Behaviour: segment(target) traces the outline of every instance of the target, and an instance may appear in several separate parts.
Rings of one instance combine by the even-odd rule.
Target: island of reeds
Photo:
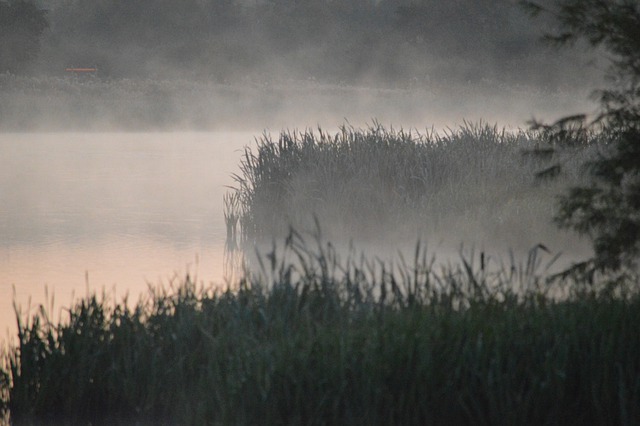
[[[502,250],[521,248],[525,252],[535,244],[543,243],[554,248],[572,237],[569,233],[560,234],[552,224],[556,196],[567,188],[584,182],[580,165],[608,146],[595,134],[583,144],[557,152],[550,151],[548,143],[540,133],[521,130],[510,131],[483,123],[464,123],[461,127],[440,132],[386,128],[376,122],[363,130],[344,125],[335,133],[321,130],[283,131],[275,138],[268,134],[258,139],[254,147],[247,148],[241,161],[239,174],[235,175],[235,191],[231,191],[225,201],[227,214],[238,219],[238,232],[244,240],[256,243],[276,237],[284,238],[290,228],[309,231],[319,219],[326,238],[332,241],[352,239],[358,243],[387,244],[408,241],[412,247],[418,239],[427,239],[429,243],[445,239],[458,246],[462,242],[472,245],[485,242],[487,247]],[[547,182],[540,173],[556,162],[564,164],[561,178]]]
[[[187,275],[183,281],[155,287],[135,304],[95,295],[77,301],[58,323],[44,307],[30,317],[17,313],[18,333],[16,345],[4,345],[0,374],[0,409],[13,424],[87,424],[252,425],[256,424],[331,425],[631,425],[640,423],[640,301],[637,272],[586,274],[551,271],[548,265],[558,260],[545,240],[531,246],[526,256],[503,259],[482,249],[462,253],[456,260],[438,261],[438,251],[416,240],[453,224],[470,226],[465,232],[484,229],[486,239],[548,226],[549,234],[556,232],[550,221],[555,192],[580,179],[579,160],[607,147],[595,137],[563,158],[565,176],[549,184],[535,177],[546,165],[544,140],[538,133],[498,131],[495,127],[470,125],[441,135],[389,130],[377,125],[363,131],[346,127],[338,132],[283,132],[276,141],[265,135],[253,150],[248,147],[233,191],[227,196],[228,252],[245,254],[242,273],[224,286],[206,285]],[[389,245],[411,238],[412,254],[400,253],[392,263],[359,254],[358,241]],[[352,249],[340,250],[340,235],[350,238]],[[256,256],[249,255],[264,243],[273,248]]]

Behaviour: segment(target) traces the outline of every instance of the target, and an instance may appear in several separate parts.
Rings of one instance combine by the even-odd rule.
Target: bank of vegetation
[[[377,124],[364,131],[346,127],[337,133],[285,132],[275,141],[266,135],[253,151],[247,150],[235,188],[227,198],[228,251],[252,248],[266,238],[284,241],[250,263],[244,275],[225,289],[202,286],[189,276],[167,288],[152,288],[146,298],[133,305],[92,295],[71,306],[59,323],[44,307],[34,314],[18,315],[18,342],[3,349],[0,367],[0,410],[17,424],[30,422],[212,424],[466,424],[507,425],[572,424],[631,425],[640,423],[640,290],[637,268],[640,249],[639,197],[638,26],[640,11],[635,1],[558,0],[555,15],[566,30],[554,38],[558,42],[582,38],[613,53],[618,86],[598,93],[602,111],[595,121],[572,115],[550,125],[537,123],[535,131],[512,134],[487,126],[467,126],[444,135],[387,130]],[[501,228],[490,221],[506,213],[529,229],[540,206],[546,206],[559,225],[586,235],[594,247],[593,257],[576,268],[549,275],[545,244],[535,244],[524,261],[499,262],[483,251],[440,265],[418,244],[413,259],[401,256],[394,265],[340,251],[319,232],[323,220],[338,228],[328,230],[330,241],[337,235],[370,236],[382,227],[416,234],[416,222],[439,228],[461,214],[455,225],[475,221],[493,235]],[[558,205],[546,204],[556,190],[563,192]],[[537,3],[526,2],[535,14],[545,9]],[[295,230],[312,228],[312,236]]]
[[[340,131],[284,131],[274,138],[267,133],[246,149],[226,206],[228,215],[238,219],[238,238],[251,245],[275,237],[284,238],[291,226],[296,229],[311,229],[317,219],[329,241],[354,239],[356,244],[373,243],[395,246],[401,241],[415,242],[418,238],[433,243],[443,239],[470,244],[485,242],[491,247],[527,249],[541,241],[552,247],[570,236],[558,233],[551,225],[557,195],[569,187],[586,183],[580,165],[609,148],[602,135],[593,133],[582,143],[556,153],[541,132],[501,129],[494,125],[467,122],[461,127],[438,132],[386,128],[376,123],[364,129],[343,126]],[[563,163],[562,177],[553,181],[546,180],[544,171],[557,162]]]
[[[545,246],[535,246],[526,258],[502,262],[480,250],[442,264],[423,246],[392,264],[341,251],[315,227],[327,207],[336,221],[330,240],[350,229],[369,234],[375,220],[382,227],[408,223],[408,211],[439,227],[457,210],[466,219],[495,227],[486,221],[511,206],[520,210],[512,217],[530,224],[543,197],[556,184],[536,182],[535,171],[545,171],[543,136],[528,132],[510,133],[486,125],[468,126],[443,136],[414,134],[375,126],[365,130],[346,128],[336,133],[283,133],[276,141],[261,139],[256,152],[246,151],[237,193],[231,192],[227,220],[236,223],[237,241],[227,249],[251,249],[260,239],[275,238],[283,243],[258,259],[228,288],[205,286],[192,277],[153,290],[136,305],[97,296],[87,297],[63,312],[60,323],[46,308],[19,316],[17,344],[4,348],[1,376],[2,407],[17,425],[35,421],[79,423],[252,424],[633,424],[640,421],[640,338],[634,326],[640,319],[638,277],[631,272],[553,275],[546,269],[554,260]],[[607,146],[595,138],[562,160],[566,179],[579,179],[578,167],[569,160]],[[312,230],[311,235],[289,228],[293,223]]]
[[[216,82],[279,81],[315,79],[325,83],[359,84],[362,80],[387,86],[412,80],[424,86],[443,81],[477,81],[498,76],[511,84],[524,83],[554,87],[558,84],[574,85],[574,79],[566,78],[585,58],[579,54],[570,60],[562,59],[536,41],[541,27],[551,27],[551,20],[546,18],[544,24],[532,22],[517,4],[508,0],[464,0],[453,3],[428,0],[340,0],[326,1],[304,0],[185,0],[180,3],[152,0],[127,1],[121,0],[52,0],[43,5],[50,28],[40,37],[41,53],[31,65],[32,71],[61,76],[67,67],[97,67],[99,76],[106,78],[202,79]]]
[[[292,124],[334,123],[345,118],[361,123],[374,118],[401,124],[451,123],[451,110],[460,118],[496,120],[521,124],[534,111],[544,111],[550,117],[565,110],[568,99],[585,99],[590,82],[599,80],[597,68],[586,65],[588,54],[578,50],[569,58],[561,57],[536,40],[541,27],[550,27],[550,19],[538,24],[529,20],[523,9],[510,0],[442,2],[430,0],[408,1],[186,0],[178,4],[164,1],[77,0],[25,1],[0,1],[0,129],[4,131],[193,129],[246,128],[246,123],[269,123],[278,129]],[[495,116],[479,116],[475,104],[491,97],[492,101],[485,109]],[[370,107],[380,88],[388,92],[379,98],[387,108]],[[525,107],[514,103],[522,98],[532,101]],[[520,110],[511,116],[511,107]]]
[[[596,282],[545,279],[541,273],[542,252],[534,248],[526,262],[510,264],[491,272],[483,256],[469,257],[447,267],[435,267],[429,254],[418,247],[414,258],[392,266],[341,255],[320,240],[306,239],[293,232],[283,251],[265,256],[261,272],[247,276],[233,289],[201,287],[190,277],[167,288],[154,288],[142,302],[129,306],[97,296],[86,297],[64,313],[62,323],[51,322],[52,313],[43,308],[30,317],[20,316],[17,346],[5,349],[0,374],[2,410],[9,410],[16,426],[34,421],[73,424],[239,424],[434,424],[538,425],[543,424],[637,424],[640,420],[640,337],[635,326],[640,320],[640,302],[636,278],[616,281],[601,275]],[[293,256],[297,262],[282,261]]]

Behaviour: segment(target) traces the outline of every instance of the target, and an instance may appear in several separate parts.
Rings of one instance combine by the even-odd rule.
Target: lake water
[[[62,309],[89,292],[100,292],[104,289],[111,298],[119,301],[127,294],[133,303],[152,285],[181,281],[187,273],[201,283],[225,286],[224,246],[226,235],[223,213],[223,196],[233,183],[232,174],[237,173],[244,146],[254,146],[254,139],[262,134],[253,132],[76,133],[0,133],[0,342],[8,330],[14,335],[16,329],[13,302],[32,312],[49,297],[54,296],[53,321],[58,319]],[[547,226],[542,217],[543,225],[556,239],[527,230],[507,230],[510,237],[517,238],[525,251],[540,241],[551,244],[555,252],[569,253],[568,262],[586,257],[589,249],[584,242],[575,241]],[[457,248],[461,240],[455,232],[449,238],[451,247],[435,244],[439,260],[458,259]],[[476,247],[504,254],[514,246],[512,240],[502,242],[493,234],[492,245],[471,241]],[[415,240],[411,238],[410,254]]]
[[[243,146],[252,144],[256,135],[251,133],[86,133],[0,134],[0,331],[16,331],[13,307],[14,300],[26,311],[31,299],[31,311],[45,300],[45,289],[55,297],[54,320],[58,317],[61,307],[68,307],[73,297],[84,296],[87,291],[105,291],[119,301],[126,293],[135,301],[149,284],[169,283],[173,279],[197,275],[198,282],[224,284],[223,252],[226,233],[223,216],[223,195],[233,183],[231,174],[237,171]]]

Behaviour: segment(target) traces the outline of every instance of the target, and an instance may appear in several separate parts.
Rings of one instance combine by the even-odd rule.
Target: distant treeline
[[[54,0],[46,3],[51,29],[45,33],[38,70],[56,73],[70,66],[97,66],[103,77],[176,77],[213,79],[217,81],[307,79],[351,84],[360,81],[426,83],[444,78],[471,81],[487,78],[517,82],[554,83],[553,76],[567,74],[566,67],[576,66],[575,61],[563,64],[556,59],[553,51],[539,42],[544,20],[532,21],[514,0],[378,0],[154,0]]]
[[[19,0],[10,2],[0,1],[0,72],[21,72],[32,61],[36,58],[39,52],[39,46],[40,38],[48,25],[46,17],[46,12],[31,2]]]

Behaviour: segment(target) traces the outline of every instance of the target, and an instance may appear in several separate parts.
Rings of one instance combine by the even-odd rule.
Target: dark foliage
[[[610,88],[593,92],[600,105],[600,114],[589,122],[586,116],[573,116],[564,118],[551,125],[534,123],[534,127],[542,131],[551,145],[556,148],[583,144],[589,134],[596,132],[606,141],[608,146],[596,160],[588,163],[585,168],[591,179],[590,186],[573,188],[560,199],[556,220],[559,225],[589,236],[593,242],[595,257],[587,262],[591,269],[619,269],[623,267],[636,267],[640,250],[640,3],[636,0],[559,0],[551,10],[535,2],[524,2],[525,6],[535,15],[545,11],[553,14],[560,25],[560,30],[544,37],[553,44],[564,45],[584,40],[594,47],[604,48],[610,57],[611,64],[608,76],[611,83]],[[557,170],[558,163],[546,170]]]
[[[557,67],[549,53],[535,41],[538,27],[530,22],[524,13],[509,0],[486,1],[462,0],[454,3],[431,0],[384,0],[376,2],[367,0],[300,1],[284,0],[187,0],[176,2],[161,0],[114,1],[104,0],[50,0],[52,31],[46,42],[48,54],[45,65],[51,72],[69,66],[98,65],[101,75],[110,77],[161,76],[178,73],[180,77],[214,79],[218,81],[311,79],[326,82],[355,83],[364,79],[388,83],[407,81],[422,83],[452,79],[477,81],[499,75],[501,81],[523,82],[536,78],[535,70],[540,67]]]
[[[611,136],[612,144],[610,152],[605,153],[598,159],[587,164],[587,168],[592,178],[592,185],[588,187],[576,187],[560,198],[556,221],[560,226],[574,229],[581,233],[589,235],[592,240],[596,256],[593,260],[594,266],[601,268],[619,269],[623,266],[637,266],[637,261],[640,250],[640,132],[638,128],[630,128]]]
[[[91,295],[70,308],[66,322],[52,325],[44,308],[19,323],[19,344],[0,359],[0,403],[11,410],[12,425],[58,424],[285,425],[528,425],[638,424],[640,420],[640,337],[635,326],[640,320],[640,297],[628,289],[613,297],[571,282],[572,294],[560,302],[549,296],[563,287],[551,286],[533,272],[515,272],[516,266],[493,273],[466,260],[436,272],[422,250],[416,250],[415,267],[391,269],[361,262],[338,263],[331,245],[320,244],[320,255],[307,250],[295,232],[288,238],[288,254],[298,257],[299,263],[287,263],[274,250],[265,261],[270,278],[243,280],[236,292],[199,288],[188,278],[173,290],[158,289],[133,308]]]
[[[27,64],[35,59],[40,49],[40,38],[48,27],[48,23],[45,11],[40,9],[31,1],[18,0],[8,2],[0,1],[0,72],[20,72]]]

